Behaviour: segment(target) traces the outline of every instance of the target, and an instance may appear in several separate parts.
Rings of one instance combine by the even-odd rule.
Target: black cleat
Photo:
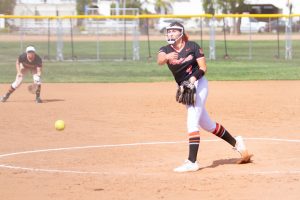
[[[0,102],[6,102],[9,97],[9,95],[5,95],[0,98]]]
[[[42,103],[42,99],[41,101],[40,97],[37,97],[36,99],[36,103]]]

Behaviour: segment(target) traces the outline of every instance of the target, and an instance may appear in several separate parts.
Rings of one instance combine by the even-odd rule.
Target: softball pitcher
[[[186,104],[187,114],[187,129],[189,140],[189,152],[188,159],[180,166],[174,169],[175,172],[183,172],[196,171],[200,169],[200,167],[197,161],[197,155],[200,142],[200,135],[199,131],[201,128],[221,138],[227,142],[236,150],[240,153],[241,158],[238,162],[239,164],[251,162],[252,155],[248,153],[242,138],[241,136],[233,137],[222,125],[211,120],[206,110],[205,105],[208,93],[208,82],[204,75],[205,75],[207,69],[205,57],[202,48],[196,43],[192,41],[189,41],[183,25],[177,22],[172,22],[166,29],[166,37],[168,45],[160,48],[157,57],[157,64],[162,65],[167,64],[169,69],[172,73],[180,89],[194,91],[193,93],[195,98],[192,104],[188,104],[189,101],[177,101]],[[179,94],[180,97],[183,94]],[[184,100],[187,97],[183,97]]]
[[[32,46],[28,46],[25,53],[21,54],[18,58],[16,62],[16,67],[17,73],[15,81],[12,83],[9,89],[6,94],[1,97],[0,100],[2,102],[6,102],[10,96],[21,84],[23,80],[24,75],[26,75],[30,71],[33,76],[33,81],[37,88],[35,92],[36,96],[36,103],[42,103],[42,101],[40,97],[41,87],[42,62],[42,60],[38,54],[36,54],[36,49]]]

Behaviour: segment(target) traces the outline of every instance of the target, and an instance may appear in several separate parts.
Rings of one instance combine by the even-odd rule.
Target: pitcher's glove
[[[38,89],[38,84],[33,83],[33,84],[28,85],[28,91],[33,94],[37,94],[36,93]]]
[[[191,83],[188,81],[183,81],[178,88],[176,94],[176,101],[185,105],[192,105],[194,106],[196,99],[196,90],[195,85]]]

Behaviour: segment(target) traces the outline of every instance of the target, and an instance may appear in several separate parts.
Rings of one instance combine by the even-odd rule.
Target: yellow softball
[[[63,120],[57,120],[55,123],[55,129],[59,131],[60,131],[64,130],[65,126],[65,124]]]

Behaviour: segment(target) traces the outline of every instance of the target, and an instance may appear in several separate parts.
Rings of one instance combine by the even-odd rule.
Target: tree
[[[246,0],[214,0],[216,1],[208,0],[203,0],[203,8],[205,12],[211,14],[215,14],[216,11],[221,11],[222,13],[229,14],[241,14],[244,12],[250,11],[249,10],[249,5],[245,4]],[[237,24],[234,26],[236,27],[235,29],[238,34],[240,33],[240,30],[241,18],[238,18]]]
[[[143,0],[141,3],[141,10],[140,14],[150,14],[151,12],[147,9],[147,5],[152,2],[150,1],[152,0]]]
[[[215,10],[216,4],[215,5],[214,1],[208,0],[203,0],[203,8],[206,14],[213,14],[211,15],[215,14]]]
[[[205,13],[214,14],[215,14],[216,9],[217,11],[221,11],[223,13],[240,14],[246,11],[248,11],[248,6],[245,2],[247,1],[245,0],[213,0],[215,1],[209,0],[203,0],[203,8],[205,12]]]
[[[77,14],[80,15],[84,15],[85,13],[85,7],[86,5],[90,5],[92,2],[92,0],[77,0],[76,8],[77,10]]]
[[[130,11],[127,10],[125,14],[130,15],[139,14],[143,14],[148,13],[146,9],[145,10],[142,8],[144,3],[147,3],[148,1],[148,0],[141,2],[141,0],[119,0],[119,8],[122,10],[124,6],[124,1],[126,4],[125,8],[136,8],[138,9],[138,13]],[[117,5],[116,1],[111,4],[111,9],[116,9]],[[112,10],[111,13],[112,15],[116,15],[117,14],[115,10]],[[123,14],[123,11],[120,13],[118,14]]]
[[[248,11],[250,6],[245,3],[246,0],[218,0],[217,2],[222,13],[243,14],[241,13]]]
[[[129,8],[138,8],[140,11],[142,4],[140,1],[141,0],[127,0],[126,3],[126,7]]]
[[[4,14],[8,15],[13,14],[13,12],[16,2],[16,0],[1,0],[0,3],[0,14]]]
[[[171,3],[175,1],[173,0],[156,0],[155,5],[155,9],[157,13],[162,14],[169,14],[170,12],[171,10],[172,12],[172,7]]]

